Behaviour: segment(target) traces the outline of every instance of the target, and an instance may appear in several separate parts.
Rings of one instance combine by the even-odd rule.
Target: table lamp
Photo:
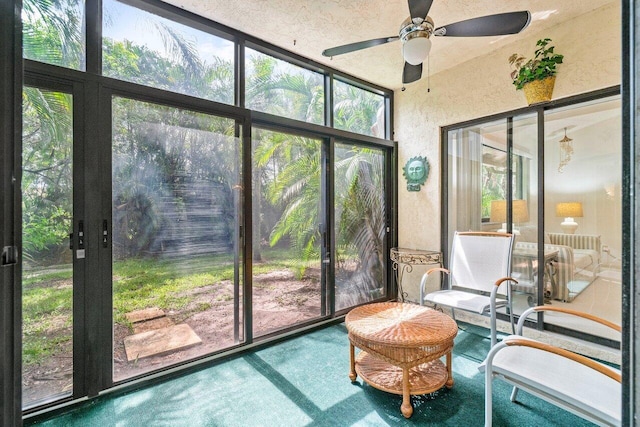
[[[491,200],[490,219],[491,222],[498,222],[502,223],[502,228],[497,231],[500,232],[506,232],[506,213],[507,207],[506,200]],[[521,223],[529,221],[527,201],[519,199],[512,201],[512,219],[513,223]],[[514,227],[512,232],[515,234],[519,234],[519,230]]]
[[[564,221],[560,224],[562,229],[565,234],[574,234],[578,226],[578,225],[574,220],[575,217],[583,217],[583,208],[581,202],[565,202],[556,204],[556,217],[564,217]]]

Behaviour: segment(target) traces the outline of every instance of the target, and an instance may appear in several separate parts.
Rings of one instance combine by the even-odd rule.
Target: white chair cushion
[[[482,314],[489,311],[490,307],[490,297],[463,291],[455,290],[441,290],[430,293],[425,296],[425,301],[440,305],[456,308],[468,311],[476,312]],[[496,307],[501,307],[507,304],[507,300],[496,298]]]
[[[618,382],[584,365],[561,356],[545,351],[528,347],[514,345],[501,349],[496,355],[493,361],[494,373],[498,374],[522,384],[528,384],[535,389],[578,408],[586,408],[588,413],[598,412],[603,419],[608,419],[611,424],[621,424],[621,387]],[[484,363],[479,368],[483,373],[485,369]],[[512,336],[505,339],[514,338],[524,338],[519,336]],[[614,371],[620,371],[610,367]]]

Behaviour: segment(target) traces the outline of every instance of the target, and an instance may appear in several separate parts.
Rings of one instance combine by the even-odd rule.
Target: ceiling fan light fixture
[[[412,65],[418,65],[422,63],[429,54],[431,47],[431,41],[426,33],[420,34],[422,32],[416,32],[416,33],[408,35],[404,41],[403,46],[403,57],[406,62]]]

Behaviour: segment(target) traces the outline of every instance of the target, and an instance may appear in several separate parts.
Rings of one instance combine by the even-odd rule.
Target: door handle
[[[84,243],[85,236],[84,235],[84,230],[83,221],[79,221],[78,226],[78,249],[80,250],[84,249],[85,244]]]
[[[103,248],[107,248],[108,246],[108,223],[106,219],[104,221],[103,219],[102,236],[102,242]]]
[[[86,255],[85,252],[85,241],[84,228],[83,221],[79,221],[78,224],[78,239],[77,244],[78,246],[76,252],[76,259],[84,259]]]

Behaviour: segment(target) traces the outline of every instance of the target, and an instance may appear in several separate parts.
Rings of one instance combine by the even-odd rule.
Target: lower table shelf
[[[356,372],[366,382],[373,387],[386,392],[403,395],[403,372],[402,368],[392,365],[362,350],[356,359]],[[439,358],[430,362],[419,365],[409,369],[409,390],[411,395],[419,395],[431,393],[440,389],[447,383],[448,377],[447,368]]]

